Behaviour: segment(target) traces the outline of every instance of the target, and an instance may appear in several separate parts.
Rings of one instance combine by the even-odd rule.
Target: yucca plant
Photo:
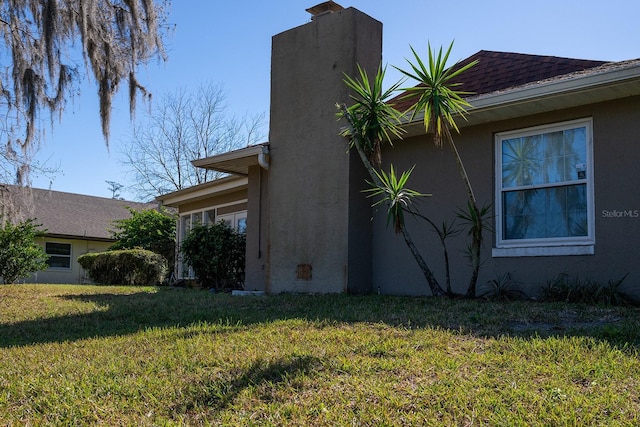
[[[377,183],[369,183],[371,188],[364,190],[371,197],[375,197],[378,199],[373,205],[374,207],[383,204],[387,206],[387,226],[393,222],[395,232],[402,235],[407,245],[412,253],[423,273],[429,285],[431,291],[434,296],[441,296],[445,294],[434,275],[417,248],[407,230],[404,215],[405,212],[415,213],[413,206],[414,198],[430,196],[430,194],[424,194],[414,190],[407,188],[407,183],[415,167],[403,172],[399,176],[396,172],[392,164],[388,174],[383,170],[375,171],[377,178]]]
[[[433,295],[445,295],[443,291],[428,265],[418,250],[406,228],[404,218],[404,210],[410,205],[411,199],[422,194],[405,188],[406,183],[413,169],[403,173],[398,177],[393,166],[389,174],[375,169],[374,164],[379,168],[381,163],[381,149],[384,142],[392,144],[392,137],[400,138],[402,133],[400,125],[401,114],[388,102],[393,94],[400,86],[401,82],[396,83],[384,91],[383,84],[386,68],[379,67],[374,78],[370,79],[366,72],[358,65],[358,78],[345,76],[345,84],[353,91],[351,98],[355,103],[349,107],[338,104],[338,117],[345,119],[348,125],[340,134],[349,139],[349,148],[355,148],[371,178],[371,189],[365,190],[372,196],[383,196],[373,205],[387,204],[389,221],[393,220],[396,232],[401,234],[429,284]]]
[[[455,220],[446,220],[442,221],[441,226],[437,224],[428,217],[416,211],[411,214],[426,221],[430,225],[437,235],[443,250],[443,254],[445,273],[446,295],[451,296],[455,295],[452,289],[451,280],[451,274],[449,254],[447,244],[447,239],[457,235],[463,230],[458,225]]]
[[[415,64],[407,59],[412,71],[407,71],[398,67],[394,67],[407,77],[416,81],[419,85],[402,89],[407,92],[403,99],[416,99],[406,112],[411,114],[411,121],[423,113],[423,123],[427,132],[433,127],[434,142],[439,146],[443,144],[443,140],[452,143],[451,129],[460,132],[455,120],[455,115],[465,116],[467,108],[473,106],[463,97],[472,93],[455,90],[462,84],[453,80],[461,74],[476,65],[479,61],[474,61],[461,67],[446,67],[453,45],[453,41],[444,54],[441,47],[436,56],[429,42],[428,47],[428,67],[422,60],[413,47],[409,46],[414,56]]]
[[[395,233],[400,233],[404,223],[404,212],[410,209],[414,198],[419,197],[430,196],[430,194],[424,194],[406,187],[407,182],[411,174],[415,168],[415,164],[412,168],[398,176],[392,163],[388,174],[383,170],[375,172],[382,185],[377,185],[373,183],[369,183],[371,187],[363,191],[370,194],[368,197],[377,197],[378,199],[372,206],[377,206],[383,204],[388,205],[387,214],[387,226],[393,221]]]
[[[461,84],[454,79],[465,71],[476,65],[478,61],[474,61],[461,67],[446,67],[453,45],[453,41],[445,53],[441,47],[436,55],[430,44],[428,44],[428,64],[424,63],[413,47],[411,49],[415,62],[408,60],[410,71],[395,67],[408,78],[416,81],[418,85],[406,89],[407,93],[403,99],[415,100],[406,113],[410,115],[411,120],[416,119],[421,113],[426,133],[432,130],[435,146],[441,146],[444,142],[448,143],[453,153],[467,192],[469,213],[471,220],[471,238],[470,253],[472,264],[472,274],[466,294],[467,297],[474,297],[476,293],[476,288],[481,258],[482,234],[483,226],[482,215],[478,207],[471,183],[456,145],[452,136],[452,129],[459,133],[459,129],[455,121],[456,116],[465,117],[467,110],[471,105],[464,97],[468,92],[456,90]]]
[[[379,167],[381,163],[381,151],[383,142],[392,144],[392,137],[400,137],[403,131],[400,127],[400,112],[387,102],[402,83],[398,82],[384,91],[383,85],[386,69],[380,66],[373,79],[370,79],[365,70],[358,64],[358,78],[355,79],[345,74],[344,82],[353,92],[350,96],[355,103],[349,107],[345,105],[339,105],[338,117],[346,120],[349,126],[342,131],[341,135],[347,137],[349,141],[349,148],[356,148],[372,179],[376,179],[373,165]]]

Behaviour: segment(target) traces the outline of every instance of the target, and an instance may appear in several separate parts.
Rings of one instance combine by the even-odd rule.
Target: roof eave
[[[249,167],[259,165],[258,155],[269,155],[267,144],[260,144],[240,149],[201,159],[196,159],[191,162],[193,166],[205,169],[234,174],[247,176],[249,172]]]
[[[636,65],[629,67],[624,67],[592,74],[568,76],[564,78],[552,79],[468,98],[472,106],[467,111],[466,119],[456,120],[459,128],[540,113],[632,96],[640,94],[640,66]],[[405,136],[409,137],[424,133],[423,120],[423,114],[403,126],[407,132]]]
[[[165,206],[177,207],[184,203],[188,203],[208,198],[214,194],[219,195],[227,194],[242,190],[248,186],[248,178],[245,176],[230,176],[181,190],[159,196],[155,198]]]
[[[79,235],[60,233],[47,233],[49,232],[43,234],[43,237],[48,238],[57,239],[74,240],[91,241],[104,242],[111,243],[116,241],[116,239],[107,237],[92,236],[88,235]]]

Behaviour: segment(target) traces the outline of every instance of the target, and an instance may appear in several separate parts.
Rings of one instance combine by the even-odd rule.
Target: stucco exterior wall
[[[46,237],[37,240],[37,243],[44,247],[46,242],[64,243],[71,244],[71,269],[62,269],[52,268],[32,274],[32,276],[25,280],[25,283],[46,283],[75,284],[92,283],[78,263],[77,258],[81,255],[91,252],[102,252],[108,250],[106,249],[114,243],[112,242],[72,239]]]
[[[363,196],[362,190],[368,187],[367,182],[370,178],[356,151],[351,149],[350,156],[349,197],[348,195],[349,209],[348,237],[347,292],[354,294],[364,294],[372,292],[372,237],[371,200]]]
[[[630,97],[624,99],[493,123],[464,128],[455,139],[470,176],[479,204],[491,203],[495,205],[495,146],[494,135],[499,132],[584,118],[593,118],[593,135],[595,247],[593,255],[507,257],[492,257],[491,249],[496,244],[492,232],[486,232],[483,253],[483,267],[478,281],[479,291],[490,280],[501,274],[510,273],[529,295],[535,295],[544,283],[562,273],[574,278],[597,280],[606,283],[628,274],[622,289],[640,297],[640,266],[637,247],[640,236],[640,196],[639,188],[640,174],[637,161],[640,157],[640,97]],[[466,206],[465,190],[449,148],[435,148],[430,138],[422,136],[409,139],[384,152],[385,164],[393,163],[396,168],[403,170],[417,164],[408,186],[424,193],[432,193],[432,197],[426,198],[419,204],[420,210],[438,224],[447,219],[453,219],[456,208]],[[375,215],[373,237],[373,285],[384,293],[418,295],[429,294],[428,286],[403,240],[387,228],[384,211]],[[435,233],[422,221],[410,221],[408,226],[430,266],[444,287],[444,274],[442,248]],[[461,292],[466,291],[471,269],[463,252],[468,239],[465,232],[448,241],[454,290]],[[615,211],[628,213],[617,217]]]
[[[341,11],[316,17],[312,22],[274,36],[272,45],[270,151],[269,237],[267,283],[267,292],[342,292],[370,287],[369,274],[359,272],[370,271],[370,258],[356,256],[361,248],[370,246],[371,232],[359,222],[370,214],[368,209],[358,209],[361,200],[352,196],[356,190],[351,185],[352,164],[343,138],[338,136],[340,125],[336,118],[336,102],[349,102],[348,91],[343,82],[344,74],[356,75],[356,63],[373,72],[381,62],[382,24],[357,10],[350,8]],[[354,228],[351,215],[363,215],[356,222],[359,228]]]
[[[247,228],[245,278],[245,290],[256,291],[264,291],[266,282],[266,268],[269,215],[268,209],[269,185],[269,173],[260,166],[253,166],[249,168],[249,181],[247,211]]]

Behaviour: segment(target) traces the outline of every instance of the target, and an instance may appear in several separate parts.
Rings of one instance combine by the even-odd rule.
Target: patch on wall
[[[299,280],[306,280],[308,281],[312,279],[312,266],[309,264],[300,264],[297,266],[297,270],[296,279]]]

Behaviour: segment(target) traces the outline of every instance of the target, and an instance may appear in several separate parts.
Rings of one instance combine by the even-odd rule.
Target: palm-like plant
[[[472,62],[454,70],[454,67],[445,68],[453,45],[453,41],[444,55],[441,47],[436,57],[429,43],[428,46],[428,68],[412,46],[411,50],[415,60],[415,64],[407,60],[413,72],[394,67],[406,76],[418,82],[417,86],[406,88],[404,99],[415,99],[414,103],[410,106],[407,112],[411,112],[411,120],[415,119],[419,114],[423,114],[423,123],[427,132],[432,128],[434,141],[437,146],[441,146],[444,141],[448,142],[453,150],[466,187],[470,197],[475,201],[475,197],[467,174],[452,136],[451,129],[460,132],[455,120],[456,115],[464,117],[471,104],[462,97],[471,93],[454,90],[461,84],[452,80],[463,72],[476,65],[477,61]]]
[[[364,70],[358,65],[359,77],[355,79],[345,75],[345,83],[353,92],[351,98],[356,102],[351,106],[339,105],[338,117],[346,119],[348,126],[340,133],[349,139],[349,147],[356,149],[372,180],[370,194],[384,196],[375,204],[388,203],[388,219],[393,219],[394,227],[403,237],[428,282],[433,295],[444,295],[444,292],[415,245],[406,228],[404,220],[404,209],[408,207],[412,198],[422,194],[404,188],[412,171],[405,172],[398,177],[394,169],[388,174],[383,171],[379,172],[373,167],[373,163],[379,167],[381,160],[381,147],[384,142],[391,144],[392,137],[401,137],[402,130],[400,124],[401,115],[388,101],[401,84],[399,81],[386,90],[382,89],[385,72],[384,67],[379,67],[374,78],[370,79]]]
[[[399,177],[392,164],[388,175],[384,170],[376,171],[376,174],[383,185],[379,186],[371,183],[371,187],[363,191],[370,194],[368,197],[377,197],[378,199],[372,206],[377,206],[383,204],[388,204],[387,215],[387,226],[393,221],[395,233],[399,233],[404,223],[404,212],[410,209],[414,198],[418,197],[431,196],[406,188],[406,184],[415,167],[415,165],[409,170],[403,172]]]
[[[403,131],[400,127],[400,112],[387,102],[402,83],[398,82],[384,91],[383,82],[387,69],[379,67],[374,78],[370,79],[366,72],[358,65],[359,78],[355,79],[345,74],[345,83],[353,92],[350,96],[355,103],[349,107],[339,106],[340,110],[338,116],[346,119],[349,125],[341,134],[349,139],[351,148],[356,148],[365,162],[365,167],[369,163],[380,167],[381,159],[381,149],[384,142],[391,144],[392,137],[400,137]],[[370,170],[373,179],[374,172]]]
[[[392,221],[396,233],[402,235],[407,245],[414,256],[426,279],[434,296],[441,296],[445,294],[434,275],[419,252],[406,228],[404,213],[409,212],[413,214],[418,213],[412,208],[413,200],[418,197],[430,196],[430,194],[424,194],[414,190],[407,188],[407,183],[415,167],[415,164],[410,170],[402,172],[399,177],[392,164],[388,175],[384,170],[376,171],[377,183],[370,183],[371,187],[364,192],[370,193],[368,197],[375,197],[379,199],[373,204],[374,207],[383,204],[387,204],[387,227]]]
[[[423,120],[426,131],[432,130],[435,145],[440,146],[446,141],[452,150],[467,192],[470,217],[475,219],[471,226],[471,255],[473,270],[466,296],[474,298],[480,263],[480,254],[482,242],[482,234],[483,222],[469,178],[457,148],[453,140],[451,129],[460,132],[454,118],[458,116],[465,117],[467,109],[471,104],[462,97],[470,93],[456,90],[460,84],[453,80],[463,72],[476,65],[477,60],[458,68],[445,67],[454,43],[451,43],[446,53],[441,47],[436,56],[429,43],[428,48],[428,64],[424,63],[414,49],[411,47],[415,62],[407,61],[412,69],[408,71],[395,67],[404,75],[416,81],[419,85],[405,89],[407,93],[404,99],[414,99],[415,101],[406,113],[411,113],[412,120],[423,114]]]

